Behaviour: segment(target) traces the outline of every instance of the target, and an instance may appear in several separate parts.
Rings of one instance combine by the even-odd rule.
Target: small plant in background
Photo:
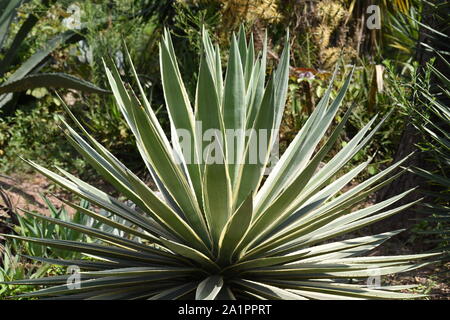
[[[92,240],[76,230],[68,229],[62,226],[55,225],[46,221],[35,220],[35,213],[23,209],[23,214],[17,216],[19,224],[16,229],[16,233],[22,236],[37,238],[54,239],[77,241],[91,242]],[[38,257],[49,258],[49,257],[73,260],[81,258],[81,254],[74,252],[62,250],[55,248],[48,248],[31,243],[25,243],[13,240],[12,247],[16,252],[26,252],[27,255]],[[59,210],[49,201],[47,197],[42,196],[50,212],[50,218],[57,219],[68,223],[72,222],[98,228],[99,223],[94,223],[94,221],[87,216],[83,215],[79,211],[70,216],[63,206]],[[83,200],[79,205],[83,208],[88,209],[90,204]]]
[[[264,176],[281,122],[288,86],[290,49],[287,38],[279,63],[270,80],[266,82],[267,44],[260,55],[256,54],[251,40],[233,35],[225,79],[223,79],[219,47],[213,45],[207,32],[203,32],[203,43],[194,110],[186,94],[169,33],[165,32],[160,48],[161,78],[172,129],[171,146],[140,86],[142,103],[122,81],[118,70],[109,62],[106,72],[119,107],[135,137],[139,151],[161,194],[152,190],[88,133],[72,113],[66,109],[82,134],[77,133],[66,121],[61,120],[69,141],[99,173],[129,200],[136,204],[134,208],[88,184],[61,168],[59,175],[33,162],[27,162],[57,184],[123,220],[119,222],[89,209],[67,202],[72,207],[96,220],[135,236],[140,240],[126,238],[89,226],[36,215],[38,219],[76,230],[101,242],[95,243],[3,235],[8,238],[86,254],[94,260],[79,261],[81,282],[79,288],[69,288],[66,283],[69,276],[14,281],[7,284],[24,285],[45,285],[43,289],[19,296],[26,297],[56,296],[60,298],[87,299],[175,299],[179,298],[218,299],[262,298],[266,299],[415,298],[421,296],[397,291],[408,287],[373,287],[363,282],[349,283],[350,279],[366,279],[372,277],[375,271],[378,276],[414,270],[429,263],[416,261],[432,257],[436,254],[363,257],[367,253],[401,231],[340,240],[336,238],[397,213],[414,203],[396,207],[391,206],[413,190],[407,190],[385,201],[352,211],[357,204],[401,174],[389,175],[401,166],[403,160],[344,192],[339,192],[370,164],[370,159],[336,177],[337,173],[369,142],[383,122],[374,117],[333,157],[320,167],[322,161],[336,142],[353,109],[348,110],[336,127],[326,134],[345,96],[351,80],[350,74],[333,100],[331,84],[309,118],[266,178]],[[255,143],[254,136],[235,135],[232,140],[218,138],[227,130],[247,129],[268,130],[268,143],[259,152],[263,160],[254,164],[249,162]],[[195,132],[206,133],[210,128],[216,131],[211,141],[199,140]],[[178,132],[191,133],[184,137],[190,142],[188,151],[181,148]],[[207,163],[191,160],[203,158]],[[71,262],[58,260],[63,265]]]
[[[16,254],[14,255],[8,244],[4,245],[0,245],[0,282],[5,282],[19,280],[25,278],[35,279],[43,276],[48,269],[48,266],[44,266],[40,268],[26,261],[20,255]],[[27,286],[21,287],[5,285],[6,284],[0,284],[0,298],[11,296],[34,290],[33,286]]]

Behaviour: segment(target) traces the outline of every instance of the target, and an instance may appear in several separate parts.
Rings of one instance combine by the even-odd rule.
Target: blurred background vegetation
[[[367,172],[358,179],[366,179],[395,160],[417,151],[410,161],[411,171],[377,194],[380,200],[409,186],[419,185],[421,190],[410,196],[417,198],[425,196],[425,205],[416,208],[409,225],[417,232],[406,240],[416,244],[428,241],[425,249],[448,248],[449,220],[449,72],[448,56],[449,30],[449,4],[445,1],[405,0],[329,0],[317,1],[295,0],[122,0],[99,1],[2,0],[0,4],[0,173],[4,175],[28,175],[30,170],[19,157],[31,159],[48,167],[57,165],[85,178],[93,179],[92,170],[67,143],[55,118],[64,111],[54,91],[58,92],[93,136],[139,174],[144,174],[132,137],[109,91],[101,59],[112,56],[124,78],[132,82],[124,57],[124,42],[129,49],[140,79],[163,127],[169,131],[159,73],[159,41],[165,26],[171,31],[182,74],[190,95],[194,94],[199,62],[202,25],[207,28],[221,47],[227,47],[231,31],[238,31],[241,24],[255,34],[254,43],[260,49],[266,33],[269,41],[269,65],[276,63],[287,29],[291,36],[291,70],[289,92],[280,137],[281,152],[288,145],[317,104],[327,87],[333,70],[340,67],[333,96],[341,86],[346,73],[355,65],[355,73],[338,120],[352,104],[357,103],[340,143],[344,145],[376,114],[391,114],[371,144],[356,156],[352,165],[369,156],[375,156]],[[10,231],[30,235],[43,229],[25,218],[8,218],[4,224]],[[0,269],[3,278],[20,278],[24,273],[41,270],[37,266],[16,261],[17,275],[9,269]],[[10,265],[20,252],[31,255],[36,248],[19,248],[15,243],[4,245]],[[377,5],[380,11],[381,29],[371,29],[366,26],[373,13],[366,12],[369,5]],[[2,208],[6,212],[13,212],[4,195]],[[49,260],[63,253],[47,252]],[[56,208],[50,208],[53,216],[63,214]],[[389,222],[405,227],[405,220]],[[38,273],[59,272],[48,268]]]

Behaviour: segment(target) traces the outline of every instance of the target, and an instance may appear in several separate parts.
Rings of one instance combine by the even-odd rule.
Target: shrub
[[[385,201],[352,211],[365,198],[397,177],[401,172],[390,176],[401,165],[402,160],[345,192],[339,192],[369,165],[370,159],[335,179],[336,175],[356,153],[368,143],[383,121],[376,123],[376,116],[320,169],[320,164],[336,141],[352,111],[348,110],[329,136],[325,135],[340,106],[351,79],[349,75],[335,99],[330,99],[331,86],[288,148],[276,163],[271,156],[280,124],[287,92],[289,67],[289,43],[287,39],[278,67],[266,84],[266,45],[259,56],[254,51],[253,42],[233,35],[225,79],[222,75],[219,47],[213,45],[207,33],[203,33],[203,45],[195,103],[192,109],[182,81],[170,36],[166,30],[160,48],[161,77],[172,130],[170,144],[144,94],[142,103],[122,81],[118,71],[110,61],[107,65],[106,73],[118,105],[136,139],[137,145],[145,165],[151,173],[160,193],[153,191],[87,132],[68,109],[69,114],[82,133],[78,133],[62,118],[62,123],[69,141],[101,175],[134,204],[134,208],[84,182],[63,169],[57,174],[29,160],[35,169],[64,188],[129,223],[124,224],[72,203],[68,204],[95,219],[135,236],[132,240],[96,228],[36,215],[40,219],[71,228],[103,242],[93,243],[23,237],[10,235],[4,236],[56,248],[77,251],[95,257],[93,261],[79,260],[81,284],[77,289],[67,286],[70,275],[17,281],[12,284],[45,285],[43,289],[23,295],[29,297],[53,296],[70,299],[173,299],[182,298],[213,299],[257,298],[280,299],[414,298],[421,296],[397,291],[408,287],[376,287],[363,283],[349,283],[344,280],[362,279],[413,270],[428,263],[415,261],[433,256],[429,254],[400,256],[362,256],[401,231],[337,240],[336,238],[395,214],[415,203],[392,208],[393,204],[413,190],[408,190]],[[250,162],[256,137],[237,134],[231,139],[221,139],[227,129],[236,130],[254,129],[269,132],[266,147],[257,147],[262,161]],[[195,133],[201,121],[201,136],[211,129],[215,132],[210,139],[201,141]],[[75,264],[73,261],[58,260],[61,265]],[[179,132],[186,134],[179,140]]]

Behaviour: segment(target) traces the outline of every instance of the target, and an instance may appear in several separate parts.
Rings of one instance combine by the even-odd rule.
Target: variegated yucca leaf
[[[308,120],[276,164],[270,158],[271,151],[275,148],[288,88],[289,50],[288,36],[277,67],[267,82],[266,77],[267,44],[259,54],[255,52],[252,37],[248,42],[242,29],[238,37],[233,34],[226,72],[222,68],[219,47],[212,43],[207,32],[203,32],[203,47],[195,99],[191,102],[183,82],[169,32],[165,31],[160,47],[161,78],[171,127],[171,142],[164,132],[139,82],[139,95],[135,94],[122,81],[118,71],[110,61],[105,64],[106,73],[118,105],[134,136],[144,164],[151,174],[159,192],[154,191],[89,135],[76,118],[67,110],[78,131],[62,118],[62,125],[69,141],[96,170],[127,199],[135,204],[134,208],[59,168],[59,175],[29,160],[31,166],[57,184],[122,220],[113,219],[66,201],[71,206],[90,217],[133,236],[126,238],[94,228],[37,215],[36,217],[84,233],[100,242],[86,243],[49,239],[26,238],[10,235],[5,236],[57,248],[83,252],[89,259],[70,261],[36,258],[41,261],[63,265],[78,265],[81,269],[79,286],[69,286],[72,275],[17,281],[13,284],[33,284],[45,287],[22,296],[67,299],[176,299],[180,298],[217,299],[259,298],[270,299],[363,299],[416,298],[420,295],[399,292],[409,287],[384,286],[380,288],[367,285],[368,278],[413,270],[428,263],[419,261],[433,256],[429,254],[400,256],[363,256],[402,230],[331,241],[337,237],[361,228],[397,213],[414,204],[395,206],[411,189],[382,202],[352,211],[356,205],[400,175],[403,160],[348,190],[341,191],[368,166],[369,160],[343,173],[350,159],[368,143],[382,123],[375,117],[320,169],[321,164],[338,139],[352,109],[348,110],[339,124],[327,135],[342,102],[351,78],[350,74],[336,97],[331,97],[331,85]],[[264,130],[268,133],[265,147],[261,147],[253,136],[237,135],[218,143],[215,154],[209,153],[211,146],[201,138],[209,128],[223,134],[228,130]],[[263,160],[256,163],[249,161],[256,145]],[[222,161],[200,161],[206,154]],[[176,137],[179,132],[184,132],[183,142]],[[273,164],[268,176],[264,177],[269,164]]]

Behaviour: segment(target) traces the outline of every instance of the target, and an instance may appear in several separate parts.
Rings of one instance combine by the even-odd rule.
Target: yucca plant
[[[414,203],[386,209],[413,190],[406,191],[388,200],[353,211],[353,207],[402,173],[390,174],[402,165],[401,161],[345,192],[340,192],[350,181],[366,168],[370,160],[342,174],[338,174],[351,158],[368,143],[383,121],[375,125],[376,116],[319,170],[319,165],[337,140],[352,110],[348,111],[329,136],[325,136],[339,108],[350,81],[351,75],[333,100],[330,87],[304,126],[276,164],[270,155],[274,148],[287,93],[289,66],[289,45],[287,40],[277,68],[266,84],[266,44],[259,55],[255,53],[252,36],[248,43],[242,29],[238,38],[233,34],[226,75],[223,79],[219,47],[212,44],[207,32],[203,31],[203,43],[194,108],[192,108],[179,71],[170,35],[166,29],[160,48],[161,77],[171,126],[171,143],[163,131],[141,86],[139,88],[143,102],[123,83],[117,70],[112,63],[105,63],[106,73],[118,105],[135,137],[143,162],[153,177],[159,193],[150,188],[90,135],[67,109],[72,120],[81,131],[81,135],[62,118],[62,124],[70,143],[89,161],[92,166],[124,196],[135,204],[134,208],[61,169],[59,175],[31,161],[30,165],[57,184],[129,223],[125,225],[98,213],[64,200],[68,205],[101,222],[135,236],[128,239],[98,229],[34,214],[37,218],[70,228],[101,240],[103,244],[31,238],[8,235],[4,236],[58,248],[82,252],[91,258],[74,261],[52,260],[48,262],[64,265],[78,265],[81,269],[79,287],[67,286],[70,275],[18,281],[12,284],[31,284],[45,286],[37,291],[23,295],[30,297],[56,297],[60,299],[239,299],[243,298],[294,299],[413,298],[418,295],[398,292],[409,287],[388,286],[380,288],[345,279],[360,279],[413,270],[429,262],[416,262],[433,256],[429,254],[398,256],[362,256],[402,230],[329,242],[335,238],[397,213]],[[237,134],[226,140],[220,138],[220,133],[245,129],[267,130],[266,146],[256,148],[262,161],[250,162],[257,142],[254,135]],[[209,141],[200,139],[210,128],[215,130]],[[264,176],[270,163],[270,175]]]

